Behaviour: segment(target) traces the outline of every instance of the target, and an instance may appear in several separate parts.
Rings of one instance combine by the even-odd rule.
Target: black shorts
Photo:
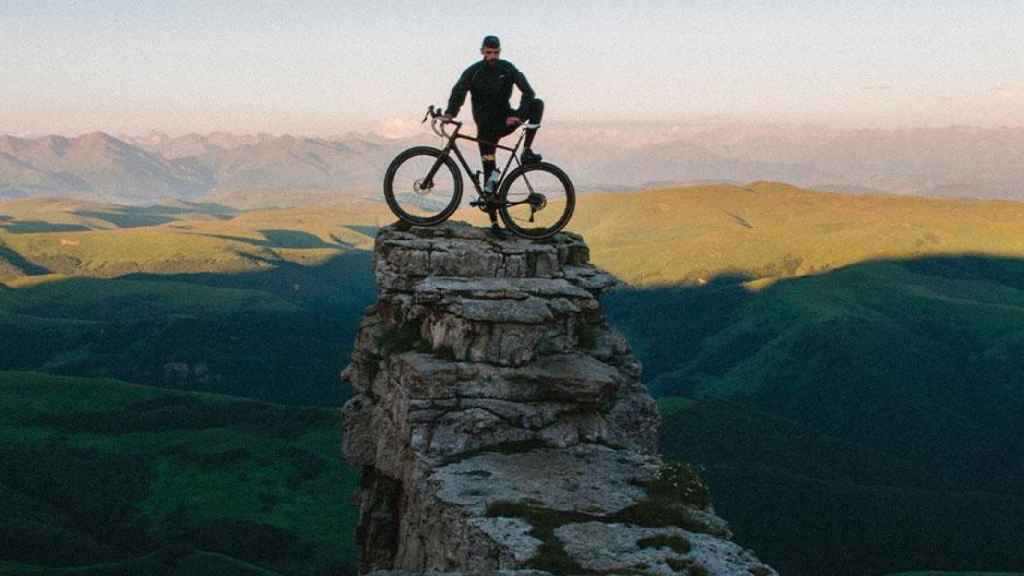
[[[478,126],[477,138],[481,141],[478,144],[481,156],[493,155],[496,150],[496,144],[505,136],[510,134],[520,127],[519,125],[511,126],[484,127]],[[543,116],[544,104],[542,100],[534,98],[531,104],[526,121],[533,124],[539,124]],[[505,119],[511,116],[511,112]]]

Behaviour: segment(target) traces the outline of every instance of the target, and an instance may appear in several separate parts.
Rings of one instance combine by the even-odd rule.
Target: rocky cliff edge
[[[364,314],[350,365],[343,374],[356,393],[345,407],[344,451],[351,464],[362,467],[357,538],[361,553],[361,572],[379,576],[413,574],[659,574],[772,575],[776,573],[730,539],[727,523],[714,514],[706,486],[689,465],[662,463],[656,452],[659,419],[655,404],[640,381],[641,368],[625,339],[604,321],[597,296],[616,280],[589,264],[589,250],[580,236],[565,232],[545,242],[492,239],[486,231],[456,222],[433,228],[381,228],[374,246],[378,299]]]

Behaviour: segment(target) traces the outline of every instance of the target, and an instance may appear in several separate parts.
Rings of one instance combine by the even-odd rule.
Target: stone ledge
[[[518,367],[504,367],[485,362],[458,362],[447,360],[425,352],[406,352],[392,357],[386,364],[387,369],[394,371],[397,378],[386,386],[401,386],[404,396],[411,399],[436,400],[459,398],[486,398],[522,402],[558,401],[589,404],[606,401],[623,380],[616,367],[584,354],[564,354],[541,357],[529,365]],[[373,390],[377,396],[386,395],[385,381],[379,379]]]
[[[730,541],[712,535],[691,532],[677,528],[647,528],[629,525],[589,522],[562,526],[554,531],[555,536],[561,541],[567,554],[583,568],[594,573],[609,574],[640,570],[642,574],[663,575],[691,574],[699,567],[716,576],[751,576],[756,573],[765,576],[777,575],[774,571],[764,565],[749,551]]]
[[[379,570],[368,575],[371,576],[555,576],[549,572],[543,572],[539,570],[498,570],[491,572],[439,572],[435,570],[430,570],[426,572],[418,572],[407,570]]]
[[[656,476],[659,464],[658,459],[631,451],[614,449],[599,445],[584,444],[564,449],[539,449],[521,453],[486,452],[436,469],[429,478],[437,485],[437,498],[446,503],[458,506],[475,516],[486,516],[488,505],[496,502],[521,503],[558,511],[603,515],[612,514],[634,504],[647,494],[640,485]]]
[[[416,227],[403,231],[393,227],[384,227],[378,233],[375,244],[375,267],[379,288],[382,292],[395,291],[411,291],[417,280],[433,276],[453,276],[465,278],[559,278],[566,276],[565,267],[579,268],[579,272],[573,274],[573,278],[593,277],[597,272],[588,272],[589,249],[580,236],[569,233],[561,233],[550,239],[539,241],[517,238],[498,240],[490,236],[485,229],[476,228],[465,223],[450,221],[436,227]],[[588,288],[598,285],[583,278],[582,283],[589,283]]]
[[[520,299],[530,295],[545,297],[560,297],[580,299],[593,299],[592,293],[563,278],[469,278],[442,276],[433,276],[419,281],[415,285],[413,290],[419,303],[439,300],[443,296],[460,296],[489,299],[504,298]]]

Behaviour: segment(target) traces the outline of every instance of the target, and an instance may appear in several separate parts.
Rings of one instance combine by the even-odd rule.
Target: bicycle
[[[535,239],[548,238],[560,231],[570,221],[575,205],[574,185],[564,171],[549,162],[521,164],[517,154],[527,128],[537,127],[524,122],[519,138],[513,148],[496,144],[496,148],[512,152],[493,193],[487,193],[480,183],[480,171],[474,173],[456,144],[458,138],[480,143],[479,139],[459,133],[463,123],[443,117],[441,109],[431,105],[421,123],[431,120],[431,131],[447,141],[443,149],[427,146],[417,146],[401,152],[390,164],[384,177],[384,196],[392,212],[401,220],[411,225],[432,226],[446,221],[460,206],[463,189],[462,176],[458,166],[450,157],[453,151],[475,186],[479,198],[469,204],[484,211],[496,209],[506,227],[518,236]],[[445,129],[449,123],[456,128],[449,134]],[[508,171],[514,161],[518,166]]]

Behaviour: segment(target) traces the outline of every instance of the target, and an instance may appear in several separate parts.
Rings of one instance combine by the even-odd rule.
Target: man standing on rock
[[[522,73],[508,61],[499,59],[501,49],[498,37],[491,35],[484,37],[480,51],[484,58],[466,69],[453,87],[445,114],[448,119],[456,117],[468,92],[472,94],[472,109],[484,171],[485,193],[494,194],[491,176],[496,169],[496,145],[500,139],[513,132],[526,118],[532,127],[526,128],[525,146],[520,160],[525,164],[540,162],[543,156],[532,151],[531,146],[543,114],[543,101],[535,97],[535,93]],[[519,107],[513,111],[509,102],[514,84],[521,92]],[[489,207],[488,211],[495,234],[502,235],[497,223],[496,209]]]

